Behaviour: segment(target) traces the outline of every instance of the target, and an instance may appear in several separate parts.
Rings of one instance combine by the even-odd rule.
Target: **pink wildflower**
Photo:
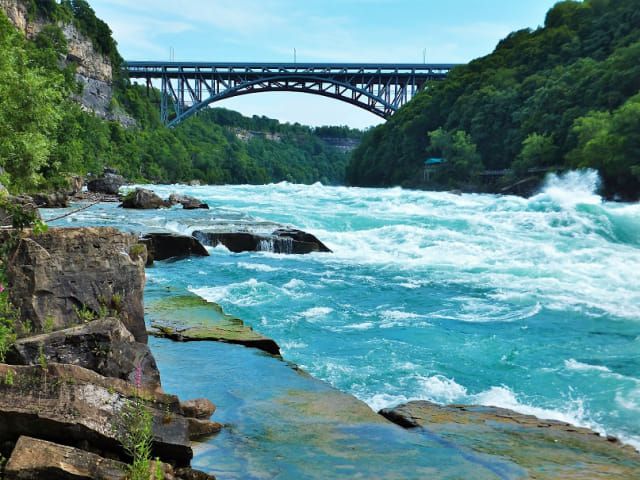
[[[140,388],[142,384],[142,364],[141,362],[136,365],[135,370],[135,384],[137,388]]]
[[[3,284],[1,282],[0,285],[0,293],[4,292],[5,290],[5,288]]]

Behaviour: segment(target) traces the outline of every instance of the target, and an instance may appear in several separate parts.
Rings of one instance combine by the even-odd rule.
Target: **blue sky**
[[[527,27],[535,28],[543,23],[545,13],[557,0],[314,0],[88,0],[98,15],[111,26],[123,57],[129,60],[168,60],[172,48],[176,60],[255,61],[292,61],[295,47],[298,62],[422,62],[424,48],[429,63],[463,63],[492,51],[498,41],[511,31]],[[285,93],[263,93],[231,99],[215,105],[240,111],[246,115],[265,115],[285,121],[314,125],[343,124],[361,128],[377,124],[381,120],[367,112],[341,102],[312,95]]]

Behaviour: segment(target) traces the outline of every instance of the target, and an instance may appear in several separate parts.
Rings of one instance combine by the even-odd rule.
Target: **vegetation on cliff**
[[[102,172],[104,166],[114,167],[132,180],[165,183],[195,180],[213,184],[230,183],[262,183],[288,181],[306,183],[342,183],[349,154],[322,140],[323,136],[357,138],[361,133],[347,129],[314,128],[285,124],[262,117],[247,118],[225,110],[207,110],[174,129],[167,129],[161,125],[159,114],[160,97],[157,91],[130,84],[119,69],[122,62],[107,24],[97,18],[86,0],[65,0],[59,4],[53,0],[25,0],[29,15],[51,21],[32,41],[23,38],[0,10],[0,49],[4,52],[0,62],[0,182],[16,192],[61,187],[69,175]],[[67,61],[63,68],[60,60],[67,57],[67,44],[60,25],[73,23],[78,30],[91,39],[96,51],[107,56],[114,67],[114,94],[111,107],[114,111],[124,109],[137,119],[137,128],[126,128],[116,122],[106,121],[82,109],[70,96],[80,89],[74,75],[75,66]]]
[[[353,156],[347,175],[350,184],[371,186],[418,185],[422,180],[423,160],[429,156],[444,157],[448,160],[432,177],[435,183],[446,188],[457,187],[488,188],[481,174],[485,170],[513,169],[504,181],[514,181],[528,175],[531,169],[589,167],[599,169],[607,195],[635,199],[640,195],[640,16],[637,0],[561,1],[548,12],[544,26],[533,31],[527,29],[514,32],[500,42],[493,53],[454,70],[446,81],[432,84],[390,120],[367,134]]]

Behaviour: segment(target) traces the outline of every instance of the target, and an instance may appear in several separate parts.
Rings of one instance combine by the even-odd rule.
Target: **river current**
[[[640,449],[640,204],[606,203],[596,194],[598,178],[592,171],[550,177],[540,193],[528,199],[512,196],[440,193],[395,189],[367,189],[282,183],[262,186],[147,186],[166,198],[172,191],[193,195],[209,203],[211,210],[126,211],[109,204],[98,205],[57,222],[55,226],[108,225],[136,231],[165,229],[186,234],[222,221],[244,224],[257,220],[290,225],[313,233],[335,252],[292,257],[267,252],[232,254],[222,246],[210,250],[211,257],[164,263],[147,271],[149,285],[185,288],[238,317],[278,343],[285,358],[344,392],[351,393],[377,409],[419,398],[441,403],[467,403],[500,406],[546,418],[563,420],[616,436]]]

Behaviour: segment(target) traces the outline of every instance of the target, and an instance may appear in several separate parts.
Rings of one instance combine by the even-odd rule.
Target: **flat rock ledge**
[[[495,407],[456,405],[441,406],[427,401],[415,401],[390,409],[383,409],[379,413],[391,421],[406,428],[422,428],[430,435],[436,435],[463,448],[508,459],[526,470],[530,478],[538,480],[566,479],[579,480],[625,480],[638,477],[640,470],[640,455],[632,447],[624,445],[612,437],[605,438],[588,429],[552,420],[543,420],[506,409]]]
[[[280,349],[275,341],[255,331],[238,318],[225,314],[220,306],[187,292],[183,295],[179,295],[148,302],[146,306],[147,318],[151,321],[152,329],[151,334],[155,336],[183,342],[194,341],[217,341],[245,346],[262,350],[273,355],[280,355]]]

